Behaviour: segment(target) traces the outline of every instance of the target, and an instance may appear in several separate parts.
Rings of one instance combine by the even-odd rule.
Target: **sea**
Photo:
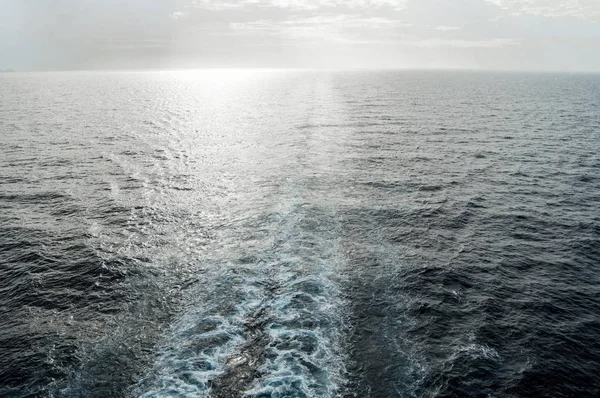
[[[333,397],[380,398],[403,397],[600,397],[600,74],[449,71],[214,70],[15,73],[0,75],[0,397],[208,397],[221,398]]]

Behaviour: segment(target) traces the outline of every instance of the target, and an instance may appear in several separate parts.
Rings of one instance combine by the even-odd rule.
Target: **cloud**
[[[461,27],[457,26],[448,26],[440,25],[442,26],[437,26],[433,28],[434,30],[441,31],[454,31],[461,30]]]
[[[189,6],[211,10],[241,9],[252,7],[274,7],[286,9],[305,10],[318,10],[330,8],[343,7],[351,9],[374,9],[384,7],[390,7],[398,10],[403,9],[410,0],[240,0],[236,1],[232,0],[193,0]]]
[[[163,49],[168,48],[169,44],[168,40],[161,39],[131,40],[108,39],[101,41],[97,41],[98,45],[103,46],[107,48],[119,50],[124,50],[131,49],[129,50],[152,49]]]
[[[403,44],[412,45],[410,46],[429,48],[445,47],[468,48],[496,48],[519,44],[520,41],[516,39],[503,39],[499,38],[486,40],[473,40],[453,39],[431,38],[429,39],[404,41]]]
[[[336,16],[319,15],[310,17],[290,19],[281,21],[267,20],[262,20],[240,23],[230,23],[231,28],[235,30],[282,30],[302,26],[316,28],[356,29],[356,28],[372,30],[381,29],[390,29],[408,27],[413,26],[397,20],[389,19],[382,17],[363,17],[345,14],[347,15],[334,15]]]
[[[169,16],[173,19],[177,19],[186,18],[189,14],[189,13],[181,11],[175,11]]]
[[[513,17],[526,16],[537,16],[551,18],[574,18],[591,21],[597,21],[600,17],[600,1],[596,0],[484,0],[489,3],[494,4],[507,12]]]
[[[230,24],[230,28],[243,34],[254,33],[277,36],[290,39],[307,39],[330,42],[364,44],[373,43],[390,42],[390,37],[402,30],[411,26],[400,21],[381,17],[365,17],[344,14],[346,15],[320,15],[302,18],[295,18],[281,21],[265,20]]]
[[[221,10],[225,10],[235,8],[240,8],[244,6],[246,2],[244,1],[232,1],[210,0],[192,0],[186,7],[203,9],[217,11]]]

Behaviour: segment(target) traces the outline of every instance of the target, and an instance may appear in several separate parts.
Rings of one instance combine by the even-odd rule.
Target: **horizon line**
[[[170,72],[235,71],[292,71],[333,72],[404,71],[408,72],[412,71],[431,72],[482,72],[505,73],[576,74],[600,74],[600,70],[591,70],[537,69],[516,69],[470,68],[452,67],[448,68],[440,67],[356,67],[352,68],[344,67],[337,68],[319,67],[253,67],[231,66],[221,66],[219,67],[201,67],[147,68],[124,68],[54,69],[39,69],[19,70],[12,68],[4,69],[0,69],[1,74],[40,73],[99,72],[121,72],[119,73],[128,72],[136,73],[143,72]]]

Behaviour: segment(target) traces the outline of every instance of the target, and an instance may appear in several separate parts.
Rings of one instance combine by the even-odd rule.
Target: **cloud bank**
[[[589,71],[600,71],[600,2],[596,0],[240,0],[40,0],[36,1],[0,0],[0,67],[26,69],[56,69],[242,67],[395,68],[460,68]]]

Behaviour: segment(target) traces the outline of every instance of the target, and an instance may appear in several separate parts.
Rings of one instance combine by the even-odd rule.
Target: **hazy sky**
[[[391,68],[459,68],[600,71],[600,0],[236,0],[0,0],[0,69],[10,67],[21,70],[156,68],[238,67]]]

